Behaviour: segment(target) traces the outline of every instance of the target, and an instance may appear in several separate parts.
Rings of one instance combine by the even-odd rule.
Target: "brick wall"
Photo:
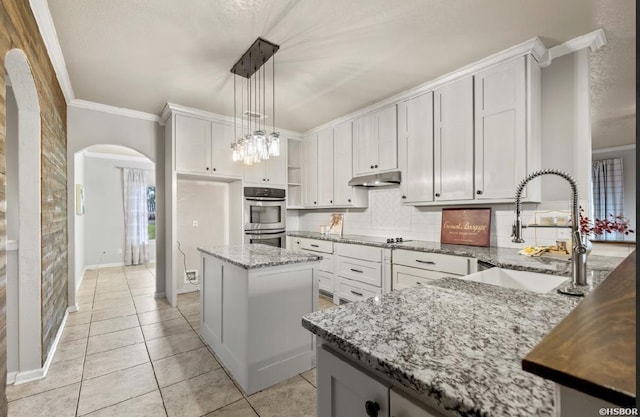
[[[42,322],[43,364],[50,349],[67,307],[67,242],[66,135],[66,104],[41,36],[27,0],[0,0],[0,85],[4,86],[4,59],[9,49],[20,48],[27,57],[35,80],[41,112],[41,140],[42,146],[41,163],[42,177],[41,181],[42,251]],[[5,89],[0,87],[0,243],[0,317],[0,416],[7,416],[7,404],[5,392],[6,358],[6,263],[5,244],[6,240],[5,147]]]

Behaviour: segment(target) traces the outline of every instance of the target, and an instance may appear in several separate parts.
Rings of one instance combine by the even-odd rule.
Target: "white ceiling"
[[[49,6],[76,98],[155,114],[159,114],[167,101],[224,115],[233,115],[233,80],[229,69],[257,37],[261,36],[282,46],[276,55],[277,95],[277,120],[279,127],[302,132],[536,36],[549,48],[602,27],[610,42],[592,55],[593,132],[595,148],[635,143],[635,0],[627,0],[248,0],[48,0]]]

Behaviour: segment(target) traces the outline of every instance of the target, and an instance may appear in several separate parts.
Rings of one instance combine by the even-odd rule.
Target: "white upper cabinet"
[[[402,173],[400,186],[402,195],[402,201],[407,203],[426,202],[433,202],[433,182],[434,175],[433,164],[434,160],[433,147],[434,143],[433,132],[433,92],[429,92],[398,104],[398,162]]]
[[[310,135],[312,136],[305,137],[303,141],[303,193],[303,205],[306,207],[318,207],[318,201],[318,135]]]
[[[352,122],[345,122],[338,125],[334,128],[334,148],[333,163],[334,167],[333,188],[334,206],[340,206],[363,207],[368,207],[368,193],[366,189],[359,187],[355,187],[347,185],[353,176],[353,171],[352,167],[353,159]]]
[[[317,180],[318,206],[332,206],[334,202],[334,129],[328,128],[318,133],[317,140],[317,165],[318,173]]]
[[[536,153],[534,147],[538,143],[536,123],[539,105],[534,92],[539,90],[539,69],[530,62],[531,58],[521,57],[495,66],[475,74],[475,187],[476,199],[496,200],[513,198],[517,185],[528,173],[538,168],[536,163],[532,158]],[[528,98],[531,114],[527,115],[528,108],[527,103]],[[528,197],[534,197],[535,192],[530,192]],[[528,94],[529,85],[533,86]]]
[[[382,109],[374,113],[355,120],[353,126],[353,172],[355,176],[390,170],[397,169],[397,123],[396,106],[394,105]]]
[[[211,174],[211,158],[212,154],[211,143],[211,122],[208,120],[177,114],[175,118],[175,134],[176,148],[175,155],[176,171],[188,173]]]
[[[234,136],[233,126],[201,118],[176,113],[175,120],[175,151],[176,171],[181,173],[200,174],[223,177],[242,177],[242,164],[233,161],[230,146]]]
[[[287,138],[280,137],[280,156],[276,157],[272,156],[268,159],[264,160],[259,163],[248,166],[244,165],[244,182],[251,185],[263,186],[274,187],[272,186],[286,187],[287,163]]]
[[[221,175],[238,177],[242,176],[242,163],[232,160],[232,153],[230,146],[234,138],[234,127],[230,125],[214,122],[212,124],[212,168],[211,170],[214,175]]]
[[[473,111],[473,76],[468,76],[436,89],[434,93],[434,191],[435,201],[474,200],[474,189],[473,176],[474,172]]]

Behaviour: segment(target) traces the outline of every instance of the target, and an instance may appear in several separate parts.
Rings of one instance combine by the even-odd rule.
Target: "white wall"
[[[176,252],[177,272],[176,286],[178,293],[197,290],[198,286],[184,282],[185,262],[188,270],[197,270],[200,277],[202,273],[197,246],[215,246],[228,244],[229,240],[228,203],[229,184],[204,181],[177,179],[177,239],[180,243],[180,249],[184,252],[185,257],[178,251]],[[196,221],[198,226],[193,226]]]
[[[86,265],[85,256],[85,215],[77,214],[75,210],[76,189],[75,184],[85,184],[85,160],[83,152],[79,152],[73,155],[76,175],[73,184],[67,191],[74,196],[73,214],[75,222],[74,238],[76,242],[81,242],[76,247],[75,256],[70,256],[70,260],[73,259],[74,268],[81,273],[84,271]],[[76,282],[76,290],[80,287],[81,279]]]
[[[635,146],[631,149],[623,150],[614,150],[606,152],[602,150],[594,152],[593,156],[593,160],[599,160],[615,158],[623,158],[623,164],[624,198],[624,215],[630,220],[631,228],[637,231],[638,226],[636,222],[636,151]],[[636,240],[636,234],[629,234],[626,239],[632,240]]]
[[[155,186],[154,165],[149,161],[137,161],[118,159],[118,155],[109,155],[105,154],[101,156],[88,152],[84,157],[84,179],[86,214],[82,216],[84,220],[84,267],[108,264],[109,265],[117,264],[121,266],[124,262],[123,248],[125,239],[124,232],[124,223],[122,171],[119,167],[139,168],[148,170],[147,181],[147,186]],[[149,255],[151,261],[155,260],[155,252]]]
[[[585,146],[590,156],[591,142],[590,135],[584,136],[585,125],[590,126],[590,120],[582,114],[589,104],[584,95],[584,75],[581,67],[584,63],[584,54],[575,53],[557,59],[548,67],[541,70],[541,102],[542,168],[556,168],[567,172],[577,178],[587,177],[591,163],[590,158],[574,158],[576,148]],[[292,229],[318,231],[321,224],[328,224],[331,212],[345,213],[344,233],[392,237],[440,242],[441,207],[414,207],[401,205],[401,191],[397,188],[373,189],[369,190],[369,205],[368,209],[330,210],[300,210],[296,215],[293,210],[289,211],[288,228]],[[567,238],[569,234],[561,229],[523,229],[524,244],[511,243],[511,226],[515,218],[513,204],[483,205],[492,208],[491,229],[491,246],[520,247],[532,245],[551,245],[559,238]],[[558,177],[546,176],[532,181],[542,181],[542,204],[523,204],[523,221],[527,224],[537,211],[554,210],[570,211],[570,188],[566,180]],[[582,205],[587,206],[589,182],[579,181],[579,194]]]
[[[73,104],[67,107],[67,167],[68,189],[75,186],[75,161],[74,154],[92,145],[109,144],[125,146],[133,149],[143,154],[155,163],[156,173],[157,224],[163,225],[165,207],[164,202],[164,135],[158,123],[154,121],[75,106]],[[77,269],[75,259],[76,247],[85,244],[76,239],[75,226],[75,206],[74,193],[68,193],[69,245],[69,266],[70,286],[69,301],[71,305],[75,304],[75,289],[82,279],[82,271]],[[158,249],[156,260],[156,292],[160,294],[164,293],[165,283],[164,229],[161,225],[156,231],[156,245]]]

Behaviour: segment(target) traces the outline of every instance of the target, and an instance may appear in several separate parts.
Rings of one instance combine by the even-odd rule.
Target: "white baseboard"
[[[182,294],[189,293],[193,292],[200,291],[200,286],[198,285],[199,286],[185,287],[187,288],[178,289],[176,290],[176,294]]]
[[[104,268],[115,267],[119,267],[124,266],[124,262],[117,262],[113,263],[109,263],[99,264],[89,265],[85,266],[83,273],[87,271],[88,270],[92,270]]]
[[[7,382],[6,380],[7,385],[11,385],[15,383],[16,377],[18,372],[17,371],[7,372]]]
[[[33,370],[13,372],[7,374],[7,384],[11,383],[9,382],[11,377],[14,385],[18,385],[32,381],[45,378],[47,374],[58,346],[62,334],[69,314],[71,311],[71,306],[66,311],[50,350],[44,365],[42,368],[33,369]]]
[[[166,293],[164,292],[157,292],[154,294],[154,298],[157,299],[166,298]]]

